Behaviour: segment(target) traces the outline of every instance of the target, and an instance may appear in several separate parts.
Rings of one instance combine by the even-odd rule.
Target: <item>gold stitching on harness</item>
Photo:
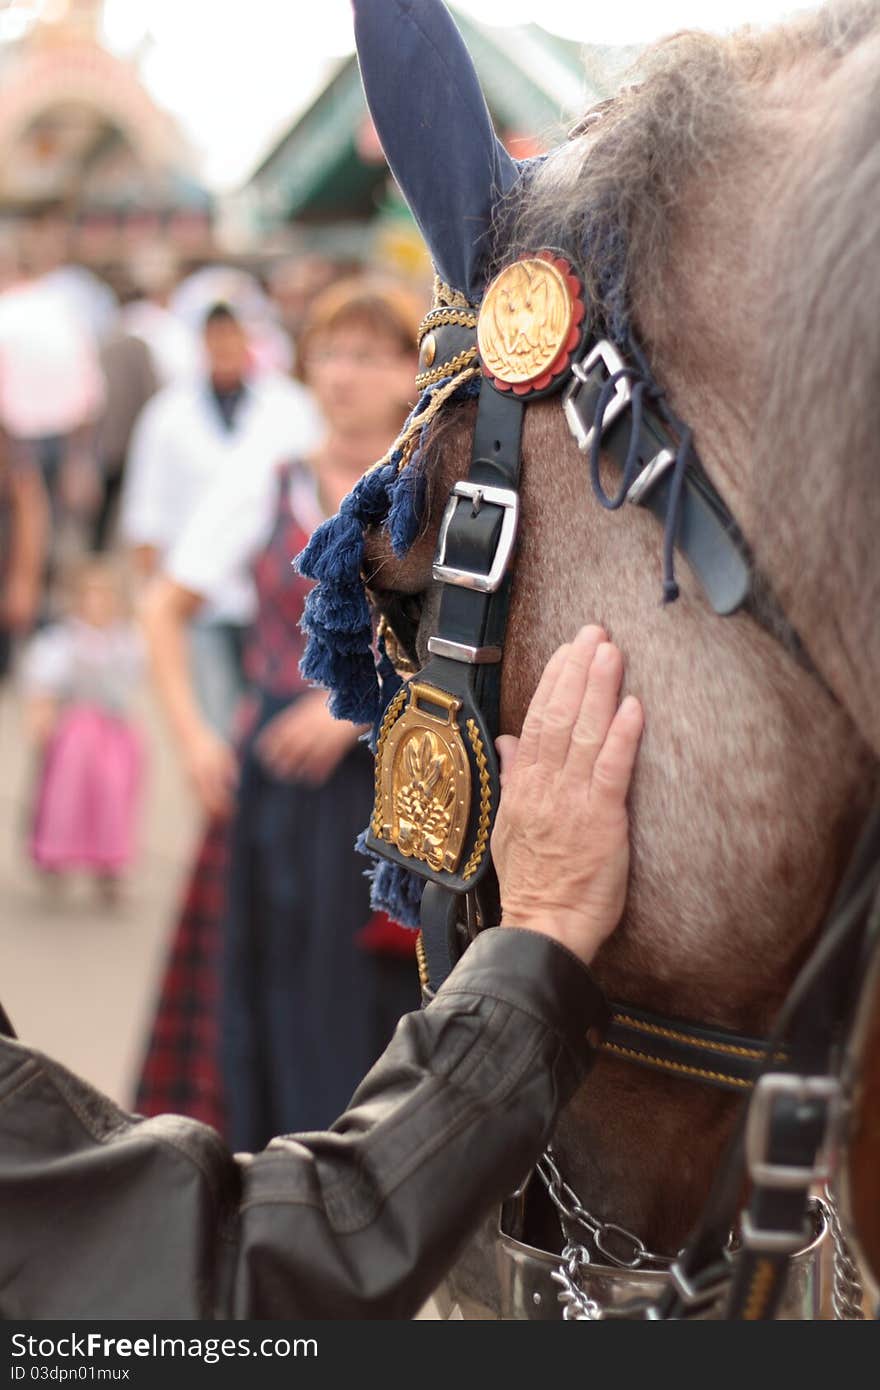
[[[374,836],[381,839],[382,815],[381,769],[381,755],[384,744],[407,696],[408,688],[405,684],[391,700],[383,718],[378,735],[374,766],[374,781],[375,791],[374,810],[371,822],[371,829]]]
[[[462,308],[445,307],[441,306],[430,309],[419,325],[417,333],[417,341],[421,342],[426,333],[439,326],[460,326],[475,329],[477,322],[477,316],[475,311]]]
[[[427,371],[417,374],[415,381],[416,387],[420,390],[443,379],[454,375],[469,365],[476,357],[476,347],[472,346],[460,352],[454,357]]]
[[[415,950],[417,962],[419,981],[422,989],[428,989],[430,984],[429,974],[423,938],[423,934],[420,929],[416,937]]]
[[[462,878],[467,879],[475,873],[482,859],[488,842],[491,807],[491,782],[488,766],[488,762],[477,724],[473,719],[467,719],[466,727],[472,746],[479,773],[480,783],[480,811],[477,834],[474,849],[462,872]]]
[[[724,1053],[752,1058],[758,1060],[763,1060],[767,1054],[765,1049],[750,1048],[712,1041],[685,1034],[666,1027],[641,1021],[628,1014],[619,1014],[614,1012],[613,1021],[634,1029],[695,1046],[699,1046]]]
[[[653,1065],[663,1070],[667,1070],[677,1073],[710,1080],[719,1080],[741,1088],[748,1089],[754,1085],[751,1079],[741,1078],[719,1072],[671,1061],[616,1044],[606,1040],[601,1043],[601,1049]]]
[[[760,1320],[767,1305],[768,1296],[772,1291],[774,1281],[775,1267],[769,1259],[763,1257],[758,1262],[753,1275],[748,1296],[743,1311],[742,1320]]]

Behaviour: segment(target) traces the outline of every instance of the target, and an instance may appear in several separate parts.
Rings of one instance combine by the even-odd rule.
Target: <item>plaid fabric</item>
[[[244,667],[250,684],[264,694],[287,699],[309,687],[299,672],[299,663],[304,650],[305,640],[299,626],[307,594],[312,587],[312,582],[299,575],[291,563],[308,542],[308,531],[292,510],[290,498],[292,480],[303,465],[294,460],[278,469],[278,492],[274,527],[267,545],[253,565],[253,574],[258,595],[258,611],[248,644]]]
[[[135,1108],[143,1116],[170,1112],[187,1115],[225,1132],[225,1112],[220,1064],[220,1009],[223,919],[226,911],[229,823],[210,822],[190,877],[157,1004],[157,1012],[136,1093]],[[276,517],[271,537],[252,567],[258,595],[258,615],[246,641],[245,670],[252,691],[287,701],[308,687],[298,671],[304,643],[299,624],[306,595],[312,584],[292,569],[292,560],[306,544],[309,532],[290,508],[291,482],[302,465],[295,461],[279,469]],[[236,720],[237,740],[242,747],[256,717],[256,701],[246,698]]]
[[[190,1116],[223,1132],[225,1120],[219,1057],[219,1012],[222,920],[225,910],[229,822],[214,819],[209,822],[189,880],[160,991],[157,1011],[136,1093],[135,1110],[146,1117],[168,1112]]]

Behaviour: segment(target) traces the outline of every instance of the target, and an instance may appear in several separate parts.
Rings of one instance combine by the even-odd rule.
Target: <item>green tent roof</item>
[[[370,220],[382,205],[389,174],[383,161],[366,159],[358,149],[358,136],[367,113],[354,54],[341,63],[324,88],[258,166],[247,186],[256,196],[262,222],[272,226],[294,219],[306,223]],[[532,135],[549,146],[559,140],[578,114],[613,91],[638,50],[587,47],[550,34],[534,24],[513,29],[489,28],[458,14],[457,18],[478,71],[492,115],[501,134]]]

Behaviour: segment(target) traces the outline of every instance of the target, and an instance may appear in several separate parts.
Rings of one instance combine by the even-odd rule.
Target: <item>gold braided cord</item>
[[[435,274],[433,285],[433,299],[432,308],[441,307],[455,307],[467,309],[472,311],[473,307],[462,292],[454,289],[437,274]]]
[[[488,762],[477,724],[473,719],[468,719],[466,725],[479,772],[480,786],[480,811],[477,833],[474,848],[462,872],[462,878],[467,879],[475,873],[481,862],[489,839],[489,830],[491,815],[491,780],[488,767]]]
[[[418,329],[417,337],[419,344],[426,333],[438,327],[447,326],[458,326],[475,329],[477,325],[477,314],[475,310],[468,310],[439,306],[431,309],[422,320]]]
[[[382,815],[381,782],[381,766],[383,746],[408,694],[408,688],[405,684],[390,701],[380,726],[374,764],[374,782],[375,792],[374,809],[371,825],[372,834],[381,839]]]
[[[428,989],[430,985],[429,973],[423,938],[421,930],[417,933],[416,942],[416,954],[418,969],[419,980],[422,989]]]
[[[773,1291],[775,1280],[775,1269],[773,1263],[766,1257],[762,1257],[757,1263],[742,1314],[742,1320],[762,1320],[767,1307],[769,1298]]]
[[[433,395],[423,411],[413,417],[383,457],[374,464],[366,472],[385,466],[398,451],[402,451],[402,457],[398,467],[399,472],[410,462],[418,436],[423,428],[428,425],[448,399],[466,382],[480,375],[480,367],[466,364],[450,380]],[[461,311],[465,326],[476,326],[476,311],[462,292],[455,290],[435,274],[431,309],[419,330],[419,338],[422,334],[422,328],[430,315],[444,310]],[[445,365],[444,375],[455,369],[451,363]],[[474,350],[469,360],[477,356]],[[434,380],[442,380],[442,376],[436,376]]]
[[[416,439],[422,430],[434,417],[449,398],[465,382],[478,376],[481,372],[477,366],[461,371],[433,395],[422,412],[412,417],[409,423],[383,457],[367,471],[370,472],[377,468],[385,466],[396,452],[403,449],[403,457],[399,466],[399,470],[409,462],[415,445],[407,451],[406,446],[410,440]]]
[[[456,374],[472,363],[476,359],[477,348],[473,346],[462,351],[452,358],[441,363],[437,366],[418,374],[415,379],[417,388],[420,390],[451,375]]]

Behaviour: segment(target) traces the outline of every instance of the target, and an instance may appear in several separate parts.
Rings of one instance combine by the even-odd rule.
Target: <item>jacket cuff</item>
[[[581,1068],[588,1064],[612,1016],[605,997],[586,966],[569,950],[546,935],[523,928],[497,927],[479,932],[436,995],[438,1000],[460,993],[498,999],[538,1020],[558,1035]]]

